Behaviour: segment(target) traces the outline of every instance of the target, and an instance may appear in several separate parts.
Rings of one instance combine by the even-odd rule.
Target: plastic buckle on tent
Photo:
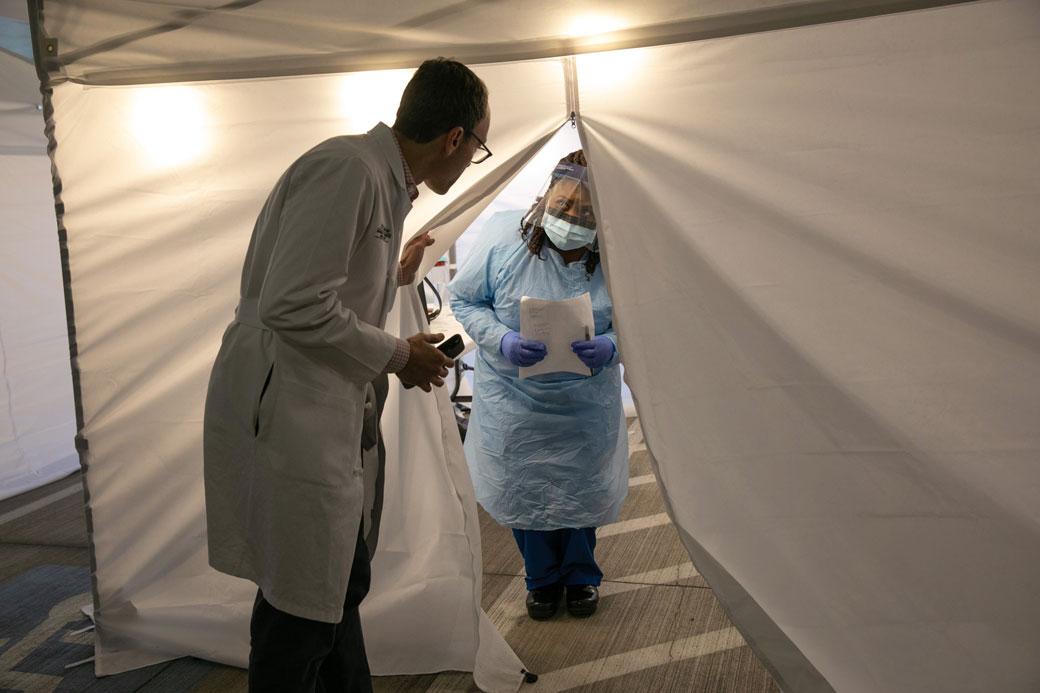
[[[576,128],[576,113],[573,111],[571,111],[569,119],[571,124],[572,128]]]

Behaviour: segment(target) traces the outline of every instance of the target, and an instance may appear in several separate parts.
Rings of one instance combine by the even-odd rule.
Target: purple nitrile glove
[[[511,331],[502,338],[499,349],[511,364],[521,367],[531,366],[545,358],[547,351],[545,344],[535,341],[523,339],[518,331]]]
[[[602,367],[612,359],[615,349],[613,342],[607,337],[601,335],[586,341],[576,341],[571,344],[572,350],[584,364],[593,369]]]

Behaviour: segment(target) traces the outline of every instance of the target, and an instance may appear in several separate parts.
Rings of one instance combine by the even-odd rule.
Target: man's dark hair
[[[414,74],[403,92],[393,128],[416,143],[426,143],[457,126],[461,126],[470,133],[488,112],[488,92],[484,83],[467,67],[458,61],[439,57],[424,61]]]

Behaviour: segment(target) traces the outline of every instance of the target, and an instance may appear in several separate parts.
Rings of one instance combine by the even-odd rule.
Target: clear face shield
[[[572,250],[583,247],[594,249],[596,240],[596,220],[593,208],[586,167],[570,163],[559,163],[550,176],[543,198],[545,206],[540,219],[536,219],[535,223],[543,228],[550,241],[560,250]]]

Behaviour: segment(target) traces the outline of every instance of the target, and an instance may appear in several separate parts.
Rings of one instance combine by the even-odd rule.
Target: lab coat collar
[[[406,197],[408,196],[402,159],[390,127],[380,122],[367,133],[377,145],[391,167],[396,182]]]

